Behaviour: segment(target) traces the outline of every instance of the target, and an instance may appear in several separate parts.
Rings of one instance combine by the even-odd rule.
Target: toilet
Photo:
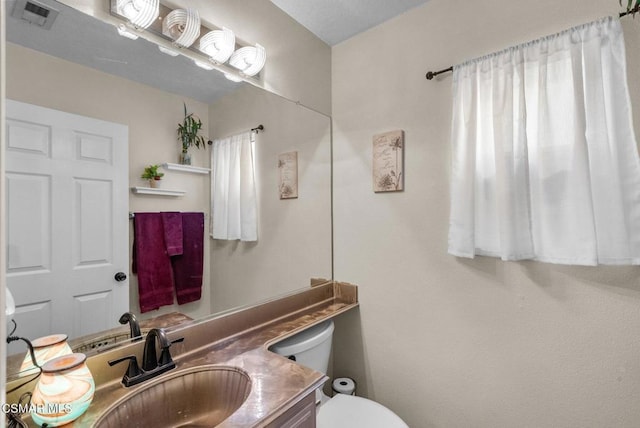
[[[316,392],[317,416],[317,428],[355,428],[359,427],[376,428],[408,428],[407,424],[393,412],[380,404],[365,398],[344,394],[337,394],[332,398],[325,395],[319,388]],[[327,372],[332,343],[334,324],[332,320],[327,320],[275,344],[270,347],[271,351],[291,359],[302,365],[323,373]]]

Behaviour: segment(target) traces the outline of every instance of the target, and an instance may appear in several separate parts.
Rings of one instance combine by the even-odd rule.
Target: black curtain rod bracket
[[[448,72],[452,72],[453,70],[453,66],[450,67],[439,71],[432,72],[432,71],[427,72],[426,75],[426,79],[431,80],[436,76],[443,73]]]

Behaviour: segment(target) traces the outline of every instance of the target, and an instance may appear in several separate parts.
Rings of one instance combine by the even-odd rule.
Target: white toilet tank
[[[409,428],[402,420],[390,410],[380,404],[364,398],[343,394],[339,394],[325,402],[322,393],[319,388],[316,392],[316,404],[322,404],[318,407],[317,422],[317,428],[352,428],[356,427],[379,428]],[[325,374],[327,373],[330,355],[334,325],[332,320],[327,320],[273,345],[269,349],[273,352],[290,358],[300,364]]]
[[[334,324],[332,320],[327,320],[279,342],[270,347],[271,351],[289,358],[300,364],[325,374],[327,373],[332,343],[332,336],[334,329]]]

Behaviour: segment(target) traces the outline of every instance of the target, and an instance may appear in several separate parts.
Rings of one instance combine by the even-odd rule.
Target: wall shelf
[[[131,192],[135,194],[146,195],[167,196],[178,197],[182,196],[187,192],[180,190],[175,190],[154,188],[144,187],[131,187]]]
[[[206,168],[172,163],[164,163],[162,166],[164,169],[169,170],[184,172],[199,174],[209,174],[212,169]]]

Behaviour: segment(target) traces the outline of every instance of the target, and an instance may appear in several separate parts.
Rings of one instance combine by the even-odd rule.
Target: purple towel
[[[169,256],[181,255],[183,252],[183,239],[182,220],[180,212],[162,212],[161,215],[164,231],[164,237],[166,249]]]
[[[183,250],[183,254],[172,257],[171,260],[175,281],[175,287],[178,304],[183,304],[195,301],[200,299],[201,295],[203,271],[203,248],[204,226],[204,213],[182,213]]]
[[[138,285],[140,309],[142,313],[157,309],[161,306],[173,304],[174,283],[171,262],[166,250],[162,218],[160,213],[135,213],[134,224],[134,246],[132,271],[138,275]]]

